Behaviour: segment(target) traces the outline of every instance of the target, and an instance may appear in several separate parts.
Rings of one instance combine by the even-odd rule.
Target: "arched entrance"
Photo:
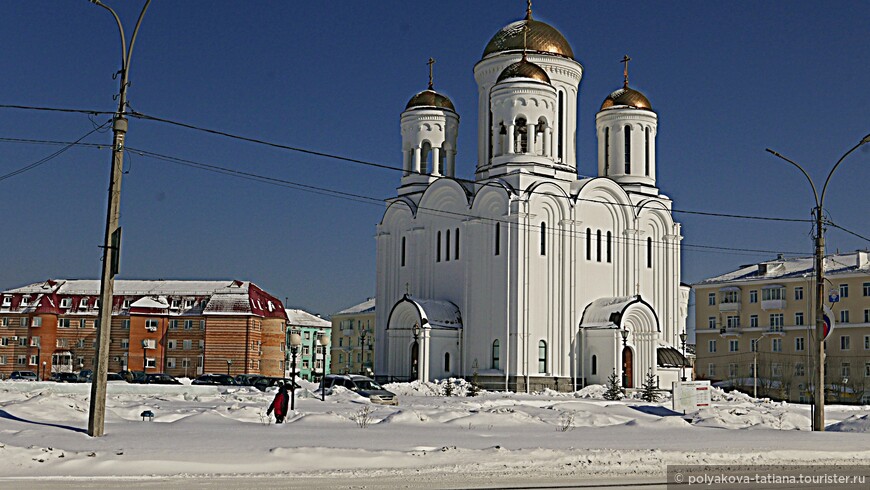
[[[622,367],[624,375],[623,376],[623,386],[626,388],[633,388],[633,368],[633,361],[632,350],[627,346],[623,348],[622,357],[623,366]]]

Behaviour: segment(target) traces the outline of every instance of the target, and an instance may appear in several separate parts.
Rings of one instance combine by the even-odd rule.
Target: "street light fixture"
[[[321,332],[317,342],[320,344],[322,352],[322,368],[321,387],[322,401],[325,401],[325,392],[326,388],[325,383],[326,370],[327,352],[327,347],[329,344],[329,336],[325,332]]]
[[[297,354],[302,342],[302,338],[300,334],[295,332],[290,334],[289,341],[291,356],[291,410],[295,410],[295,386]]]
[[[45,381],[45,372],[47,363],[46,361],[42,361],[42,381]]]
[[[681,381],[684,382],[686,381],[685,371],[686,357],[686,346],[687,334],[684,330],[679,336],[682,348],[682,354],[683,358],[681,362]]]
[[[366,354],[365,349],[369,334],[367,329],[362,329],[360,333],[361,352],[360,371],[361,376],[365,374],[365,364]]]
[[[413,359],[412,364],[412,374],[413,378],[419,380],[419,376],[420,352],[421,351],[420,346],[419,339],[421,331],[421,327],[418,323],[414,323],[412,330],[413,334],[416,359]]]
[[[227,365],[227,375],[229,376],[231,372],[231,367],[232,363],[233,363],[231,359],[227,359],[226,361]]]
[[[627,365],[625,355],[625,350],[627,346],[627,341],[629,337],[629,331],[625,328],[620,331],[623,344],[622,365],[622,383],[623,389],[627,384]]]
[[[827,175],[820,197],[813,181],[801,165],[768,148],[766,151],[797,167],[807,179],[813,191],[816,206],[814,210],[815,218],[815,249],[814,258],[816,274],[815,323],[818,358],[817,374],[818,378],[815,388],[815,406],[813,422],[813,431],[824,431],[824,401],[825,357],[823,333],[824,329],[824,265],[825,243],[823,224],[823,206],[827,187],[833,174],[845,158],[863,144],[870,143],[870,133],[858,143],[844,154],[843,154]]]

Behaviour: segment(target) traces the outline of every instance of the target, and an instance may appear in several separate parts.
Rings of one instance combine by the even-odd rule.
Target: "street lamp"
[[[625,354],[625,350],[627,347],[627,342],[629,335],[629,331],[625,328],[620,331],[623,344],[622,363],[622,386],[626,388],[627,382],[627,364]]]
[[[416,358],[412,360],[412,377],[419,380],[420,347],[419,340],[421,329],[420,325],[417,323],[415,323],[412,328],[413,333],[415,352]]]
[[[833,174],[844,159],[855,150],[862,145],[870,142],[870,133],[858,143],[844,154],[843,154],[827,175],[820,197],[813,181],[801,165],[768,148],[766,151],[780,158],[797,167],[807,179],[812,188],[815,202],[815,249],[814,258],[816,274],[815,323],[818,358],[818,381],[815,387],[815,406],[813,422],[813,431],[824,431],[824,401],[825,357],[823,333],[824,329],[824,265],[825,243],[823,224],[823,206],[827,187]]]
[[[302,343],[302,338],[300,334],[296,333],[291,333],[289,337],[290,350],[291,354],[291,410],[295,410],[295,392],[296,364],[296,358],[298,350]]]
[[[113,118],[113,138],[106,224],[103,245],[102,270],[100,284],[100,304],[104,306],[100,312],[100,323],[97,329],[97,339],[96,358],[92,380],[89,410],[88,434],[93,437],[101,437],[104,433],[106,393],[109,358],[114,281],[114,277],[118,272],[118,262],[121,230],[119,226],[121,184],[125,146],[125,137],[128,125],[125,115],[127,106],[126,90],[129,85],[129,72],[132,55],[139,28],[151,0],[146,0],[133,31],[128,51],[122,23],[114,10],[97,0],[90,0],[95,4],[109,11],[116,21],[121,39],[120,91],[118,97],[118,109]]]
[[[45,372],[47,363],[46,361],[42,361],[42,381],[45,381]]]
[[[148,341],[143,339],[142,343],[143,355],[143,376],[145,375],[147,367],[147,364],[146,349],[148,345]]]
[[[325,382],[326,371],[327,351],[327,347],[329,344],[329,336],[325,332],[321,332],[318,341],[321,347],[322,353],[322,370],[321,387],[322,401],[325,401],[325,391],[326,387]]]
[[[226,361],[227,365],[227,374],[229,377],[231,370],[232,361],[231,359],[227,359]]]
[[[366,374],[365,371],[365,364],[366,354],[365,349],[368,338],[368,329],[362,329],[360,333],[361,353],[361,357],[360,374],[362,375]]]
[[[682,348],[682,354],[683,358],[681,364],[681,381],[684,382],[686,381],[685,371],[686,357],[686,345],[687,335],[684,330],[679,336]]]

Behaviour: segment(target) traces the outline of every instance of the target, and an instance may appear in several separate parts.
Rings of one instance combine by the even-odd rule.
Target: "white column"
[[[411,151],[402,151],[403,159],[403,176],[409,175],[411,168],[413,156]]]
[[[431,147],[432,157],[432,164],[431,175],[436,176],[440,176],[439,162],[440,158],[440,148],[436,147]]]
[[[451,150],[447,150],[447,176],[451,177],[455,177],[455,164],[456,150],[449,149]]]
[[[491,157],[500,156],[501,154],[501,146],[500,135],[499,130],[501,129],[497,126],[493,126],[491,130],[492,138],[492,146],[490,154]]]
[[[542,153],[544,157],[549,157],[551,154],[551,147],[550,149],[551,141],[551,127],[544,127],[543,138]]]
[[[535,142],[535,125],[530,123],[526,125],[527,145],[526,154],[534,154]]]
[[[507,127],[507,145],[506,154],[515,154],[515,136],[514,132],[516,127],[512,124]]]
[[[421,173],[421,151],[422,151],[420,147],[415,147],[413,151],[413,169],[417,174]]]

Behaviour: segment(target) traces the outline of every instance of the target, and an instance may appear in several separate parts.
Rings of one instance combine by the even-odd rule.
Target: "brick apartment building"
[[[251,283],[237,280],[213,281],[116,280],[114,292],[109,359],[109,372],[127,369],[191,377],[206,372],[255,373],[282,377],[284,371],[284,349],[286,316],[281,301]],[[72,372],[95,367],[96,328],[99,323],[99,280],[50,280],[4,291],[0,295],[0,375],[7,378],[13,370],[31,370],[43,378],[54,372]]]

